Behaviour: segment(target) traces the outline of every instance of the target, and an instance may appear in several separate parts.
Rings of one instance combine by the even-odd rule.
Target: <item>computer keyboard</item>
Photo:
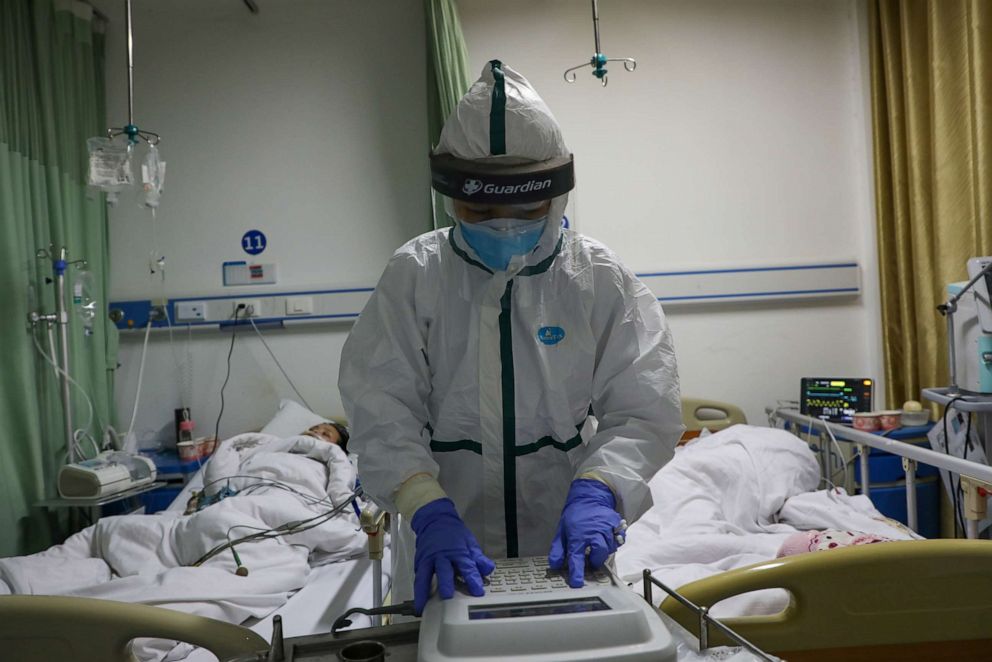
[[[538,556],[497,560],[495,570],[483,581],[489,594],[529,594],[553,591],[568,588],[562,571],[550,570],[546,556]],[[587,570],[585,574],[585,584],[610,584],[612,580],[606,570]]]

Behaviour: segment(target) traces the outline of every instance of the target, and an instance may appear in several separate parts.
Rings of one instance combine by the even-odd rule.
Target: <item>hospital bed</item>
[[[730,643],[718,629],[702,625],[703,613],[721,600],[752,591],[776,587],[788,590],[793,599],[780,614],[722,619],[724,624],[757,646],[790,661],[851,660],[936,660],[988,659],[992,653],[992,572],[992,541],[962,540],[929,540],[868,545],[795,556],[738,569],[683,586],[678,591],[684,601],[668,596],[660,608],[690,631],[716,645]],[[653,601],[649,571],[645,571],[645,596]]]
[[[86,598],[58,596],[0,596],[0,647],[5,662],[133,662],[128,643],[135,637],[178,639],[206,648],[222,660],[267,648],[266,641],[250,630],[224,622],[162,608]]]
[[[389,564],[388,549],[376,561],[367,557],[323,562],[320,556],[311,556],[305,583],[274,611],[260,619],[250,619],[245,623],[255,642],[271,637],[274,618],[279,617],[287,622],[286,636],[299,636],[329,630],[334,619],[352,607],[366,607],[381,600],[382,594],[388,590],[388,579],[381,571],[383,562]],[[143,607],[134,613],[144,617],[133,621],[121,621],[146,628],[147,637],[166,638],[198,645],[196,624],[204,621],[192,616],[182,623],[190,627],[190,637],[177,636],[183,630],[174,625],[173,613],[183,617],[190,615],[161,609],[158,621]],[[43,608],[66,614],[75,610],[96,617],[84,598],[58,600],[50,596],[16,595],[2,597],[4,610],[16,612],[22,608],[32,614]],[[193,492],[202,489],[205,465],[191,479],[165,510],[173,514],[182,514]],[[181,657],[192,662],[215,659],[205,651],[187,646],[173,650],[171,659]],[[112,620],[113,609],[128,609],[141,605],[118,603],[108,600],[97,600],[98,611]],[[17,633],[10,623],[0,620],[0,641]],[[368,616],[355,616],[354,627],[370,626],[373,622]],[[6,659],[13,649],[8,646],[1,658]],[[5,584],[0,580],[0,594],[6,593]],[[25,659],[47,659],[28,654]],[[57,655],[48,659],[71,659]],[[26,646],[34,646],[38,643],[21,642]],[[353,530],[363,537],[356,524]],[[291,423],[291,429],[297,429],[298,423]],[[144,518],[142,514],[127,517]],[[339,553],[330,558],[341,559]],[[28,588],[25,593],[36,592]],[[58,622],[46,619],[49,624]]]
[[[681,403],[683,424],[686,430],[682,438],[682,443],[699,436],[704,430],[713,432],[725,429],[733,425],[747,423],[746,417],[742,409],[735,405],[721,401],[691,397],[681,397]]]
[[[916,540],[846,548],[775,559],[720,573],[681,586],[662,601],[659,608],[699,638],[702,646],[729,643],[721,628],[723,624],[756,646],[789,660],[878,660],[989,659],[992,655],[992,578],[992,540]],[[876,448],[902,457],[906,478],[906,494],[910,528],[916,529],[915,476],[917,463],[931,464],[961,476],[966,495],[967,537],[976,538],[979,521],[985,517],[985,492],[992,477],[992,467],[823,421],[813,421],[792,408],[782,407],[769,411],[771,424],[784,425],[798,434],[804,429],[855,446],[866,491],[870,496],[868,450]],[[789,593],[788,605],[779,613],[723,618],[716,624],[708,612],[724,601],[768,589],[783,589]],[[643,596],[654,604],[658,584],[649,570],[643,571]]]
[[[913,659],[906,655],[920,653],[919,659],[934,659],[950,650],[952,659],[985,657],[992,641],[986,641],[987,624],[992,613],[992,543],[984,541],[914,541],[835,550],[766,561],[686,584],[677,589],[682,601],[669,599],[659,606],[664,613],[700,639],[700,646],[728,644],[708,610],[728,598],[770,588],[784,589],[791,596],[789,604],[780,614],[722,618],[747,641],[792,660],[837,658],[848,659]],[[329,631],[329,622],[343,610],[309,606],[308,593],[318,606],[325,593],[316,582],[297,593],[299,609],[291,602],[278,612],[284,616],[287,638]],[[687,422],[712,430],[731,425],[731,411],[721,403],[716,407],[717,417],[699,411],[711,402],[699,401],[689,409]],[[880,437],[859,440],[855,430],[836,430],[868,445],[879,444],[886,450],[922,454],[919,461],[954,460],[905,444],[890,448],[895,443]],[[643,577],[645,598],[657,605],[652,591],[657,578],[648,570]],[[272,631],[271,617],[253,625],[252,629],[267,639]],[[990,468],[974,464],[951,465],[981,477]],[[340,635],[341,642],[369,633],[358,630]],[[368,606],[373,603],[367,597],[354,600],[353,605]]]
[[[263,619],[243,624],[245,628],[267,641],[272,638],[274,621],[278,618],[283,624],[283,634],[287,637],[300,637],[329,631],[335,619],[343,613],[355,607],[365,607],[382,602],[382,595],[389,590],[389,578],[381,569],[390,567],[389,552],[387,547],[379,560],[364,558],[314,565],[305,585],[290,597],[286,603]],[[203,469],[195,473],[165,510],[182,513],[193,493],[203,488]],[[208,649],[194,649],[183,662],[209,662],[213,660]],[[351,628],[364,628],[374,624],[372,618],[356,613]],[[367,510],[374,513],[377,509],[370,504]]]
[[[150,606],[78,597],[19,595],[0,597],[0,658],[7,662],[41,662],[71,660],[82,662],[134,661],[126,646],[133,638],[142,637],[176,640],[197,647],[181,658],[187,662],[212,662],[267,648],[275,620],[285,623],[284,636],[297,637],[330,631],[335,618],[353,607],[366,607],[381,599],[381,592],[388,589],[388,580],[374,571],[373,562],[366,558],[343,561],[314,566],[304,586],[290,597],[286,603],[264,618],[239,626],[217,620]],[[368,616],[354,615],[352,628],[371,627],[372,622]],[[181,494],[169,508],[181,510],[185,503],[185,495]],[[374,581],[378,576],[380,591],[374,589]],[[387,549],[384,562],[388,568],[389,558]]]

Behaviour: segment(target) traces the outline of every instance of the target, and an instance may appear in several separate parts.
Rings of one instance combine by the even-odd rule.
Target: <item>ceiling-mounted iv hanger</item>
[[[592,0],[592,9],[595,45],[595,51],[589,62],[567,69],[564,73],[564,79],[569,83],[574,83],[576,79],[576,71],[587,66],[592,67],[592,74],[601,80],[604,87],[608,84],[606,62],[622,62],[626,70],[631,72],[635,70],[637,65],[636,60],[632,58],[609,58],[601,52],[599,27],[598,0]]]
[[[126,135],[130,144],[137,144],[140,138],[152,145],[157,145],[161,139],[158,133],[142,130],[134,123],[133,76],[133,45],[131,0],[125,0],[127,37],[127,67],[128,111],[128,123],[123,127],[115,127],[108,129],[108,137],[112,138],[122,135]]]

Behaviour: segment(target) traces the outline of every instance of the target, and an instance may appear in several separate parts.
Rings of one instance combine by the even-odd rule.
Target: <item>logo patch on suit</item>
[[[545,345],[552,346],[561,342],[565,336],[565,331],[561,327],[553,326],[542,327],[538,330],[537,335],[538,339]]]

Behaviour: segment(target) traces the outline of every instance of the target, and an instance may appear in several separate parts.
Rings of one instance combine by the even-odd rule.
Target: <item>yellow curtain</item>
[[[992,255],[992,0],[871,0],[870,5],[871,63],[877,225],[887,397],[890,406],[897,406],[907,399],[918,399],[921,388],[946,384],[948,377],[945,324],[935,307],[946,299],[946,284],[967,279],[965,263],[970,256]]]

